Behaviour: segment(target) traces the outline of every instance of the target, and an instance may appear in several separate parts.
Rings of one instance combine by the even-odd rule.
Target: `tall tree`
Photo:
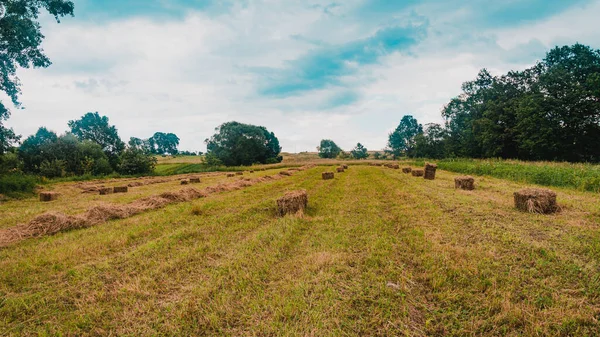
[[[20,91],[20,82],[16,74],[17,68],[48,67],[51,63],[41,48],[41,44],[44,37],[41,32],[41,27],[38,21],[41,8],[47,10],[59,22],[59,18],[69,15],[73,15],[74,5],[72,1],[60,0],[18,0],[10,1],[2,0],[0,4],[4,13],[0,18],[0,90],[7,94],[15,107],[22,107],[19,99]],[[0,155],[13,143],[18,141],[19,137],[14,134],[13,130],[4,126],[3,122],[9,118],[10,112],[4,103],[0,100]]]
[[[68,122],[68,126],[71,128],[71,132],[80,140],[90,140],[100,145],[108,157],[113,169],[117,170],[119,162],[119,156],[125,148],[125,143],[120,139],[116,127],[110,125],[108,117],[99,115],[98,112],[93,113],[89,112],[80,119],[78,120],[72,120]]]
[[[317,148],[319,157],[324,158],[336,158],[342,150],[333,140],[327,139],[322,139],[319,146]]]
[[[156,132],[148,141],[150,147],[153,153],[163,155],[174,155],[178,153],[178,149],[177,149],[180,140],[175,134],[171,133]]]
[[[205,140],[207,147],[207,156],[213,163],[217,159],[226,166],[243,165],[250,165],[256,163],[270,163],[279,162],[283,159],[279,154],[281,150],[278,139],[273,133],[268,131],[265,127],[234,122],[226,122],[215,129],[216,133],[209,139]]]
[[[407,155],[414,148],[414,139],[417,134],[422,133],[422,126],[412,115],[404,115],[395,131],[389,134],[388,141],[388,147],[391,149],[394,156],[400,156],[403,154]]]
[[[356,147],[355,148],[351,150],[351,156],[355,159],[365,159],[369,156],[367,148],[364,147],[361,143],[357,143]]]

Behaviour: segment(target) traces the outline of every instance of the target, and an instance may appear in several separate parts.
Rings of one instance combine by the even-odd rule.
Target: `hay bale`
[[[287,214],[296,214],[299,212],[303,212],[307,208],[308,200],[307,192],[305,190],[289,191],[282,197],[277,200],[278,211],[280,216],[283,216]]]
[[[201,181],[199,177],[192,177],[194,178],[189,178],[189,182],[192,183],[200,183]]]
[[[233,177],[236,175],[232,173],[228,173],[227,176],[228,177]]]
[[[412,169],[411,167],[404,167],[402,170],[403,173],[411,173]]]
[[[458,176],[460,177],[455,177],[455,189],[472,190],[474,190],[474,178],[470,176]]]
[[[343,167],[339,167],[336,169],[338,173],[340,173],[344,172],[344,168]]]
[[[343,167],[341,168],[348,169],[348,165],[345,164],[341,166]]]
[[[325,180],[334,179],[334,172],[323,172],[322,175],[322,179]]]
[[[420,169],[415,169],[411,171],[412,176],[419,177],[425,176],[424,175],[424,170]]]
[[[242,175],[245,173],[243,172],[239,171],[234,174],[238,175]]]
[[[547,189],[527,188],[514,193],[514,202],[517,209],[531,213],[538,213],[545,214],[557,212],[560,209],[556,202],[556,194],[554,191]]]
[[[279,174],[283,176],[290,176],[293,174],[289,171],[280,171]]]
[[[181,185],[187,185],[189,184],[189,180],[187,179],[182,179],[180,182]]]
[[[394,164],[390,166],[392,167],[390,168],[395,169],[399,169],[400,168],[398,164]]]
[[[128,191],[128,186],[116,186],[113,188],[113,192],[116,193],[127,193]]]
[[[112,194],[114,191],[115,190],[111,187],[103,187],[98,189],[100,195],[105,195]]]
[[[59,195],[59,193],[55,192],[42,192],[38,195],[40,196],[40,201],[44,202],[48,202],[57,200]]]
[[[435,175],[437,167],[437,164],[427,163],[425,164],[424,175],[424,179],[433,180],[435,179]]]
[[[250,170],[249,173],[254,173],[254,170]]]

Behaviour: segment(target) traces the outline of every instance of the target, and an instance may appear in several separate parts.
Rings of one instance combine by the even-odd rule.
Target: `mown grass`
[[[528,162],[512,160],[490,159],[486,160],[466,159],[446,159],[442,160],[432,161],[438,163],[438,168],[449,171],[472,175],[489,176],[519,182],[548,186],[572,188],[583,191],[587,191],[600,192],[600,165],[594,164],[581,164],[546,162]],[[415,161],[408,161],[412,164],[422,166],[426,160],[417,160]]]
[[[297,173],[290,177],[210,197],[90,228],[22,242],[0,251],[0,335],[165,335],[254,336],[593,336],[600,334],[600,279],[598,275],[600,256],[600,207],[595,194],[558,188],[558,199],[564,211],[555,215],[533,215],[514,210],[510,193],[526,185],[493,178],[478,178],[476,191],[455,191],[452,174],[438,170],[437,180],[429,181],[386,168],[353,165],[345,172],[326,182],[319,178],[323,167]],[[276,217],[275,200],[287,190],[305,188],[309,195],[309,209],[303,217]]]

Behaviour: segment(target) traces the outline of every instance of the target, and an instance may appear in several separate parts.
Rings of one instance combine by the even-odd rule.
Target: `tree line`
[[[481,70],[474,80],[463,83],[461,94],[445,105],[441,112],[445,123],[421,125],[411,116],[404,116],[396,130],[389,135],[388,151],[395,156],[434,158],[460,157],[479,158],[495,158],[581,162],[600,162],[600,51],[581,44],[557,47],[548,52],[543,60],[522,71],[512,71],[500,76],[493,76],[485,69]]]

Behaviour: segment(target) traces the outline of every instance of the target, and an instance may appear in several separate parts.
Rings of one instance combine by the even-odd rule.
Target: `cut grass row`
[[[285,179],[166,208],[99,226],[26,242],[0,251],[0,334],[151,335],[214,335],[237,336],[264,335],[291,336],[404,335],[417,336],[468,335],[491,336],[594,336],[600,334],[600,281],[597,275],[600,258],[599,210],[596,198],[588,193],[558,190],[563,212],[552,216],[524,214],[513,209],[511,193],[524,185],[491,178],[480,179],[477,191],[454,191],[453,175],[439,170],[436,181],[428,181],[385,168],[356,166],[328,181],[320,180],[321,168],[310,169]],[[285,190],[304,188],[309,192],[309,209],[304,217],[276,217],[275,201]],[[191,216],[192,207],[200,207],[202,216]]]

